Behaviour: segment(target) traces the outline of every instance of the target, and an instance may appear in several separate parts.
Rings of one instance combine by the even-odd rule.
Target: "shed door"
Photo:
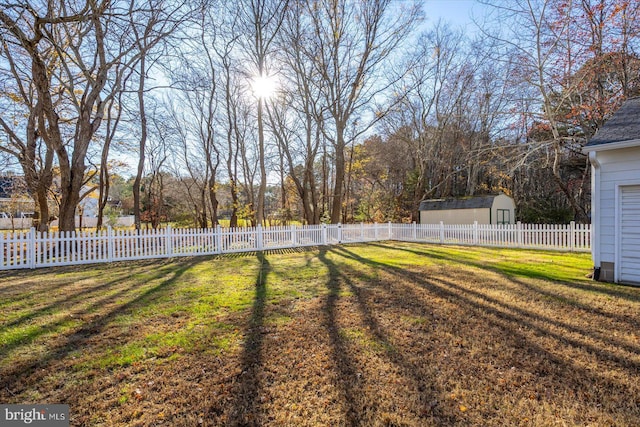
[[[621,187],[621,196],[620,251],[620,271],[619,282],[625,282],[640,283],[640,185],[636,186],[627,186]]]

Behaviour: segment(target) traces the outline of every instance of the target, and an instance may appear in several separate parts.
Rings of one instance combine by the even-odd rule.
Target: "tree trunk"
[[[230,184],[230,190],[232,203],[232,207],[230,219],[230,227],[238,227],[238,217],[237,213],[239,200],[238,195],[237,185],[235,179],[231,179]]]
[[[267,178],[265,162],[265,144],[264,137],[263,114],[263,100],[259,96],[258,101],[257,112],[258,130],[259,156],[260,182],[258,192],[257,208],[256,213],[256,224],[264,225],[265,215],[265,205],[266,183]]]
[[[62,192],[59,216],[59,229],[62,231],[75,231],[75,214],[76,208],[79,202],[79,194],[81,187],[82,181],[78,182],[78,178],[72,178],[68,186],[62,188]]]
[[[145,110],[144,92],[145,80],[145,73],[146,69],[145,62],[145,55],[143,54],[140,60],[140,78],[137,95],[140,112],[141,127],[141,131],[139,143],[139,157],[136,175],[133,185],[133,191],[134,205],[133,207],[135,230],[141,230],[140,189],[142,177],[144,170],[147,133],[147,122]]]
[[[44,232],[48,231],[49,227],[49,223],[50,215],[48,205],[48,189],[49,185],[39,185],[36,194],[36,196],[40,218],[36,228],[39,232]]]
[[[59,217],[59,227],[61,231],[75,231],[75,215],[76,209],[80,200],[80,194],[84,181],[86,149],[83,148],[89,146],[81,141],[88,141],[91,136],[87,134],[89,129],[85,127],[76,136],[75,148],[79,151],[74,151],[70,162],[67,153],[66,148],[63,144],[56,150],[60,166],[61,176],[61,199]]]
[[[326,149],[326,145],[323,143],[322,171],[322,199],[320,215],[323,218],[328,208],[329,192],[329,185],[328,181],[329,177],[328,166],[328,162]]]
[[[218,211],[217,213],[219,203],[217,199],[217,195],[215,189],[215,177],[212,177],[209,182],[209,195],[211,206],[211,219],[213,227],[217,226],[219,222],[218,215]]]
[[[98,230],[102,228],[103,222],[104,211],[108,200],[110,181],[109,177],[107,160],[108,156],[108,144],[105,144],[105,146],[103,149],[101,159],[101,165],[99,177],[99,186],[98,209],[98,214],[96,227]]]
[[[344,134],[344,127],[341,123],[336,126],[337,140],[335,146],[335,176],[331,217],[331,223],[335,224],[341,221],[344,192],[345,164],[345,160],[344,153],[345,149]]]

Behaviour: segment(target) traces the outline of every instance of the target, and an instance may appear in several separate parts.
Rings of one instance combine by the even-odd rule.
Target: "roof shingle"
[[[626,100],[617,112],[612,115],[607,121],[598,131],[585,147],[589,147],[617,142],[630,141],[640,139],[640,97],[634,97]]]

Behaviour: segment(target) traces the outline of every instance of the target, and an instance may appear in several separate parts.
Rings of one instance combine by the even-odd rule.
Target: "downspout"
[[[597,151],[589,151],[589,160],[592,166],[591,183],[592,194],[591,195],[591,248],[592,258],[594,266],[593,277],[594,280],[599,280],[600,276],[601,258],[599,242],[600,244],[600,217],[599,213],[600,191],[600,185],[601,165],[597,157]]]

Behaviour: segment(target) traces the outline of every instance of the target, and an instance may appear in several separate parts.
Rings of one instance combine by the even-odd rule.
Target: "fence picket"
[[[38,232],[34,229],[24,232],[0,233],[0,270],[94,263],[179,256],[190,256],[300,247],[305,246],[388,240],[449,244],[507,247],[576,251],[589,251],[591,242],[591,227],[587,224],[572,224],[566,225],[531,224],[497,225],[474,224],[462,225],[428,224],[344,224],[279,227],[224,228],[217,226],[211,229],[173,229],[169,227],[164,230],[117,230],[107,227],[106,231],[54,232]]]
[[[7,247],[5,243],[5,238],[4,233],[0,233],[0,270],[2,270],[7,269],[6,265],[7,259]]]

